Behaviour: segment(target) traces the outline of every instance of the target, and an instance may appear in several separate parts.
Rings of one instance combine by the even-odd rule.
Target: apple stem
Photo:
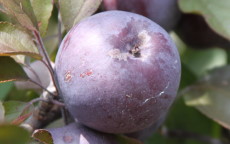
[[[51,77],[57,92],[57,95],[61,94],[58,92],[60,91],[59,88],[55,74],[53,69],[51,65],[49,57],[45,48],[41,37],[39,32],[38,31],[34,31],[34,34],[36,38],[39,45],[39,49],[40,53],[41,54],[43,55],[43,59],[40,61],[43,62],[48,69],[51,75]]]

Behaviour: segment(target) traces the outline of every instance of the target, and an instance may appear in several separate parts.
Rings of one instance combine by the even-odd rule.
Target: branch
[[[51,95],[55,97],[57,96],[57,95],[51,92],[40,84],[35,81],[31,79],[27,80],[35,84],[45,91],[49,93]]]
[[[38,107],[37,108],[33,113],[33,114],[28,121],[21,125],[23,126],[28,129],[28,130],[33,131],[36,129],[44,127],[55,120],[61,117],[61,109],[64,108],[65,105],[62,103],[58,101],[52,99],[48,100],[43,98],[44,97],[41,97],[34,99],[29,102],[26,106],[25,108],[26,108],[33,104],[37,102],[40,102]]]

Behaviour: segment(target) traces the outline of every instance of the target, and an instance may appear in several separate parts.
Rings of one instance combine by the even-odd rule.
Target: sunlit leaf
[[[206,76],[196,84],[185,89],[183,93],[187,105],[195,107],[204,114],[212,119],[216,121],[223,126],[229,129],[230,129],[230,95],[229,96],[230,91],[229,86],[230,88],[230,66],[226,66],[215,70]]]
[[[9,23],[5,22],[1,22],[0,25],[0,56],[4,56],[21,55],[25,55],[30,56],[36,59],[41,59],[41,57],[38,53],[38,50],[32,39],[32,37],[19,28]]]
[[[28,107],[28,104],[24,102],[14,101],[7,101],[3,103],[5,110],[5,119],[7,122],[11,122],[13,124],[19,124],[28,118],[32,113],[32,112],[34,109],[33,105],[29,105]]]
[[[39,30],[42,36],[44,36],[45,35],[47,30],[48,24],[52,11],[53,7],[52,0],[30,0],[36,17],[37,18]]]
[[[230,14],[230,1],[228,0],[179,0],[179,5],[182,11],[188,13],[192,13],[201,14],[205,19],[213,30],[217,32],[217,33],[230,40],[230,27],[229,29],[230,21],[230,17],[229,12]]]
[[[68,30],[82,19],[91,15],[97,10],[102,0],[60,0],[60,9],[62,20],[66,29]]]
[[[0,144],[24,144],[28,143],[30,136],[29,132],[26,130],[18,126],[14,125],[0,125]]]
[[[23,70],[22,67],[11,58],[10,57],[0,56],[0,83],[3,82],[18,80],[28,80],[28,78],[26,74]]]
[[[5,110],[3,105],[1,101],[0,102],[0,123],[4,121]]]
[[[0,5],[2,5],[7,14],[8,14],[16,20],[20,24],[24,27],[31,30],[36,30],[37,26],[36,18],[34,14],[33,9],[31,5],[30,0],[0,0]]]
[[[48,131],[44,129],[37,129],[39,130],[35,130],[32,136],[32,137],[38,141],[39,141],[45,144],[53,144],[53,141],[52,136],[49,131]]]
[[[100,5],[102,1],[103,0],[85,0],[84,4],[81,6],[81,9],[78,14],[74,21],[74,25],[81,21],[82,19],[91,15],[97,10]]]

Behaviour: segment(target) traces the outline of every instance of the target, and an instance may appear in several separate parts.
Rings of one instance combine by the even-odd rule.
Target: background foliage
[[[204,18],[209,27],[219,35],[229,41],[229,47],[224,49],[216,46],[206,48],[192,47],[182,41],[175,31],[170,32],[170,34],[177,45],[180,53],[182,65],[182,72],[181,83],[177,99],[170,110],[166,119],[161,128],[146,141],[145,144],[200,144],[207,143],[216,144],[221,142],[226,143],[230,143],[230,88],[229,90],[230,83],[230,26],[230,0],[178,0],[178,5],[182,13],[201,15]],[[12,139],[11,143],[24,144],[30,140],[30,135],[26,130],[18,126],[26,120],[31,114],[37,104],[27,103],[39,97],[38,90],[22,90],[17,88],[12,81],[19,80],[30,80],[24,71],[22,66],[26,67],[32,58],[32,61],[44,59],[37,48],[40,42],[35,42],[33,35],[39,35],[43,41],[49,56],[54,61],[57,49],[60,42],[60,36],[57,35],[63,32],[63,36],[73,25],[78,23],[82,19],[91,15],[97,10],[101,2],[100,0],[91,1],[83,0],[60,0],[60,2],[48,0],[0,0],[1,19],[0,26],[0,123],[0,143],[6,143],[6,140]],[[54,127],[63,125],[63,122],[59,120],[48,127]],[[45,141],[50,139],[44,131],[44,137],[34,136],[35,139],[45,139]],[[62,26],[60,23],[60,16],[62,19]],[[58,16],[58,9],[60,9],[60,13]],[[53,143],[51,141],[46,143]]]

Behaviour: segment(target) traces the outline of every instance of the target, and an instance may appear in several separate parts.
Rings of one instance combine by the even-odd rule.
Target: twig
[[[39,105],[35,111],[34,111],[32,116],[30,118],[26,123],[26,125],[30,127],[31,131],[35,130],[36,129],[45,127],[47,125],[57,119],[61,117],[61,107],[56,105],[53,105],[52,102],[41,101],[39,104]]]
[[[55,97],[57,96],[57,95],[51,92],[40,84],[35,81],[31,79],[27,80],[35,84],[45,91],[46,91],[51,95]]]
[[[230,144],[229,142],[226,142],[222,140],[213,138],[209,136],[205,135],[201,135],[196,133],[186,131],[178,130],[168,130],[167,128],[163,127],[161,131],[161,133],[163,136],[170,137],[186,139],[192,139],[208,144]]]
[[[50,103],[50,102],[56,105],[61,107],[65,107],[65,104],[56,100],[52,99],[48,100],[41,97],[37,98],[36,98],[32,100],[28,103],[26,107],[31,105],[37,102],[43,101],[44,102]]]
[[[59,88],[57,82],[56,75],[55,77],[54,71],[51,65],[49,57],[46,50],[45,49],[42,39],[39,32],[38,31],[34,31],[34,34],[36,38],[40,48],[39,50],[41,55],[42,53],[43,59],[41,61],[45,64],[49,71],[51,75],[52,79],[53,82],[57,92],[58,95],[59,93]]]
[[[34,112],[30,119],[25,123],[22,125],[25,127],[29,130],[32,131],[38,128],[41,128],[47,125],[51,122],[61,117],[61,109],[65,107],[66,106],[62,103],[56,100],[52,99],[45,99],[42,97],[38,97],[40,98],[36,98],[27,103],[26,107],[24,108],[26,109],[30,106],[37,102],[40,102],[38,107],[37,108]]]
[[[74,120],[72,116],[70,115],[69,110],[68,112],[64,106],[61,110],[62,116],[63,119],[65,124],[67,125],[72,122],[74,122]]]

